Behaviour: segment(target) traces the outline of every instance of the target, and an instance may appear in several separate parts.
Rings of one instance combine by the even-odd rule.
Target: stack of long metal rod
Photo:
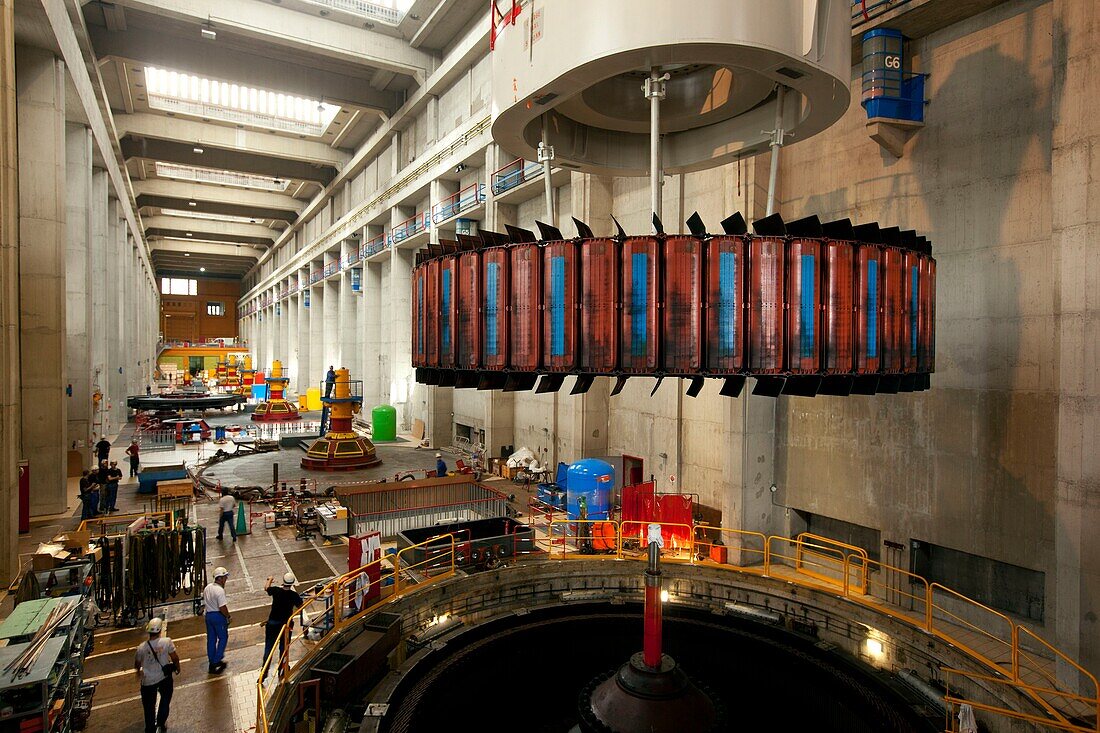
[[[11,675],[16,679],[26,676],[37,661],[45,645],[59,627],[67,620],[69,616],[77,607],[77,601],[61,602],[51,610],[43,624],[35,634],[25,650],[5,666],[4,671]]]

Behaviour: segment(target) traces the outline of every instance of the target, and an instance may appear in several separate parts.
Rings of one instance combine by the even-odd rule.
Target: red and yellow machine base
[[[302,469],[330,471],[355,470],[379,465],[382,461],[377,455],[375,447],[369,440],[355,433],[329,432],[311,445],[301,463]]]
[[[251,416],[251,421],[262,422],[280,422],[291,421],[300,419],[297,407],[292,403],[284,399],[273,399],[258,404]]]

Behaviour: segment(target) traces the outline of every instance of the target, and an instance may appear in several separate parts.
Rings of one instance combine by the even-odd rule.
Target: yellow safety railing
[[[270,731],[268,708],[285,688],[284,681],[292,680],[313,661],[329,637],[390,601],[420,587],[446,579],[455,574],[455,537],[451,534],[441,534],[339,576],[307,597],[302,607],[281,630],[279,640],[261,666],[257,687],[257,731],[266,733]],[[377,575],[377,579],[371,583],[370,575]]]
[[[683,538],[662,548],[662,559],[773,578],[834,594],[936,636],[993,671],[989,675],[944,668],[945,678],[954,681],[943,698],[948,704],[948,730],[952,730],[951,707],[966,703],[980,710],[1067,731],[1100,733],[1100,687],[1095,676],[1027,629],[1001,613],[956,592],[902,569],[870,559],[864,549],[807,532],[791,538],[720,527],[667,523],[661,526]],[[336,578],[309,599],[302,613],[308,620],[296,636],[290,624],[283,629],[284,652],[280,655],[277,645],[263,665],[258,689],[257,733],[270,733],[267,710],[279,701],[281,681],[297,679],[296,672],[312,661],[328,634],[418,587],[455,574],[456,549],[464,540],[447,533]],[[536,543],[548,559],[626,560],[643,558],[645,534],[650,522],[552,519],[536,534]],[[965,698],[959,688],[966,684],[1009,687],[1031,698],[1047,715],[1019,712]],[[355,603],[364,593],[362,579],[375,564],[382,591],[369,605]],[[1075,674],[1074,693],[1058,683]]]

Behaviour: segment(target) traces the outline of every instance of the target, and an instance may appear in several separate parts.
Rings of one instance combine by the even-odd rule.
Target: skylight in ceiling
[[[233,171],[205,168],[157,161],[154,165],[157,177],[261,190],[268,191],[285,192],[289,186],[289,179],[277,179]]]
[[[238,223],[256,223],[256,219],[251,217],[201,212],[195,211],[161,208],[161,215],[223,222]]]
[[[334,9],[388,23],[397,24],[408,11],[414,0],[376,0],[372,2],[365,0],[305,0],[311,4]]]
[[[185,73],[146,66],[144,70],[149,105],[154,109],[303,135],[320,136],[325,132],[341,107],[314,100],[205,78]]]

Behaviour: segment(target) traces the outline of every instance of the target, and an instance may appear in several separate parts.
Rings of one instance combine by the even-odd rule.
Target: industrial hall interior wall
[[[17,575],[17,508],[19,460],[29,461],[31,515],[47,515],[67,511],[66,467],[90,466],[90,447],[100,435],[116,435],[126,421],[125,398],[150,382],[156,351],[159,297],[146,244],[138,225],[127,180],[121,172],[75,38],[19,36],[14,33],[13,1],[1,0],[0,5],[0,198],[0,525],[0,579],[8,582]]]
[[[238,324],[236,308],[240,293],[239,281],[207,278],[190,278],[196,280],[196,295],[174,295],[162,294],[159,329],[166,341],[181,341],[195,343],[211,342],[220,339],[235,339],[238,334]],[[210,307],[220,305],[220,314]]]
[[[357,170],[245,280],[242,308],[271,300],[243,318],[241,327],[261,366],[282,358],[298,392],[319,381],[330,363],[363,377],[366,404],[392,403],[405,429],[422,419],[435,445],[450,444],[457,428],[481,436],[493,456],[504,446],[528,446],[547,462],[624,453],[642,458],[661,490],[691,492],[719,510],[724,526],[782,534],[825,528],[858,539],[892,565],[937,571],[951,557],[950,586],[993,598],[1009,578],[1011,610],[1095,673],[1100,671],[1098,539],[1100,453],[1091,437],[1100,434],[1095,329],[1100,261],[1095,250],[1100,221],[1097,144],[1100,123],[1094,65],[1100,33],[1097,4],[1078,0],[1011,0],[911,42],[914,69],[928,74],[926,121],[896,158],[869,138],[864,110],[855,102],[841,121],[809,141],[789,141],[780,154],[778,210],[788,221],[807,215],[904,226],[928,234],[939,263],[937,368],[929,392],[849,398],[720,398],[714,381],[694,400],[673,380],[651,397],[652,380],[632,380],[613,398],[608,380],[599,380],[586,395],[515,393],[416,386],[410,364],[410,273],[415,249],[391,248],[363,262],[361,288],[353,290],[350,272],[309,284],[310,274],[474,182],[491,183],[491,173],[513,159],[487,136],[489,72],[486,26],[473,23],[442,59],[449,80],[432,95],[411,102]],[[764,155],[707,171],[665,178],[663,216],[667,231],[677,231],[695,210],[712,230],[735,210],[752,220],[763,216],[769,159]],[[598,235],[612,234],[612,215],[632,234],[651,231],[648,181],[562,172],[555,174],[556,226],[572,233],[571,216],[588,223]],[[382,199],[354,239],[328,237],[346,216],[446,148],[458,151],[408,187]],[[473,215],[489,231],[547,219],[538,191],[525,200],[489,201]],[[309,307],[303,291],[280,297],[288,276],[308,284]],[[860,98],[860,68],[852,66],[852,99]],[[423,241],[452,235],[436,227]]]

